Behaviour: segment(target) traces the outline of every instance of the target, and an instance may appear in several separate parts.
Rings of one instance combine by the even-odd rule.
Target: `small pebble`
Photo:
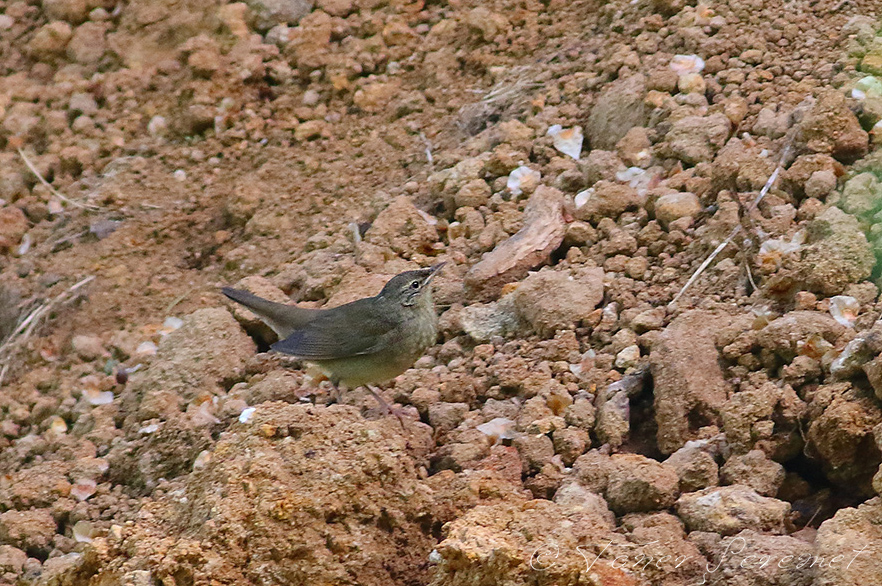
[[[497,441],[505,439],[513,439],[515,434],[515,427],[516,423],[510,419],[502,417],[497,417],[487,422],[477,426],[477,430],[486,435],[493,438]]]
[[[90,233],[96,236],[99,240],[103,240],[118,229],[122,222],[114,220],[99,220],[92,223],[89,229]]]
[[[157,351],[157,345],[151,341],[145,341],[140,344],[135,350],[135,355],[141,355],[146,356],[155,355]]]
[[[588,202],[595,191],[594,187],[578,192],[574,198],[574,204],[577,210],[585,206]]]
[[[208,450],[204,450],[199,453],[194,461],[193,465],[193,469],[195,470],[203,468],[211,461],[211,454]]]
[[[696,55],[675,55],[672,59],[669,65],[670,69],[681,75],[700,73],[705,68],[705,63],[703,59]]]
[[[59,434],[63,434],[67,432],[68,428],[67,423],[61,417],[57,416],[52,416],[49,421],[48,429],[53,432]]]
[[[168,129],[168,124],[165,118],[157,115],[152,118],[148,124],[147,129],[149,134],[153,136],[159,136],[165,134]],[[175,171],[176,178],[179,171]]]
[[[80,520],[73,526],[72,533],[74,540],[79,543],[91,543],[95,534],[95,530],[91,522]]]
[[[854,297],[843,295],[838,295],[829,299],[829,309],[830,313],[835,320],[842,325],[850,328],[853,327],[855,321],[860,310],[860,303]]]
[[[83,396],[89,404],[95,406],[108,404],[112,403],[114,399],[114,395],[112,391],[101,391],[97,389],[85,389],[83,392]]]
[[[75,481],[70,490],[70,495],[79,501],[82,502],[86,500],[93,495],[94,495],[97,489],[97,483],[91,479],[79,479]]]
[[[172,332],[180,328],[183,324],[183,320],[177,317],[169,317],[164,320],[162,328],[159,330],[159,334],[163,336],[167,335]]]
[[[627,369],[637,365],[640,358],[640,350],[638,345],[632,345],[625,348],[618,353],[616,357],[615,364],[617,368]]]
[[[532,192],[538,185],[542,175],[537,171],[525,166],[520,166],[512,171],[509,175],[506,186],[513,195],[519,195],[526,192]]]

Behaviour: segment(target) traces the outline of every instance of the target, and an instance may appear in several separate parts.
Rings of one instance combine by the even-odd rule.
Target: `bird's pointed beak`
[[[427,278],[426,283],[430,282],[440,271],[447,263],[445,262],[438,263],[430,267],[430,273]]]

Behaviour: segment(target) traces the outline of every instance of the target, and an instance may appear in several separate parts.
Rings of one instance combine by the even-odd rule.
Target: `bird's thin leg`
[[[365,385],[367,389],[370,393],[377,401],[380,404],[387,414],[392,414],[398,419],[403,429],[406,429],[402,415],[399,410],[391,407],[371,385]]]
[[[342,405],[342,391],[340,387],[340,383],[338,380],[330,379],[329,380],[332,390],[331,392],[332,400],[331,404],[335,404]]]

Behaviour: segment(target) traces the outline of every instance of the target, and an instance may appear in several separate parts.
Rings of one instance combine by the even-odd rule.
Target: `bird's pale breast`
[[[430,298],[413,308],[413,317],[399,326],[399,334],[397,342],[378,352],[363,355],[313,362],[333,381],[338,381],[350,388],[370,384],[377,384],[393,379],[408,369],[435,343],[437,336],[437,318]]]

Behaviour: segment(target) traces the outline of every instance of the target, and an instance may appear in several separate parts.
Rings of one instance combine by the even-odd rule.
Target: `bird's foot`
[[[335,404],[342,405],[343,403],[342,398],[343,400],[342,392],[338,384],[331,383],[331,390],[328,405]]]
[[[405,413],[403,409],[396,407],[390,406],[374,388],[368,385],[366,388],[382,407],[386,413],[394,415],[398,420],[401,425],[403,430],[406,430],[404,419]]]

